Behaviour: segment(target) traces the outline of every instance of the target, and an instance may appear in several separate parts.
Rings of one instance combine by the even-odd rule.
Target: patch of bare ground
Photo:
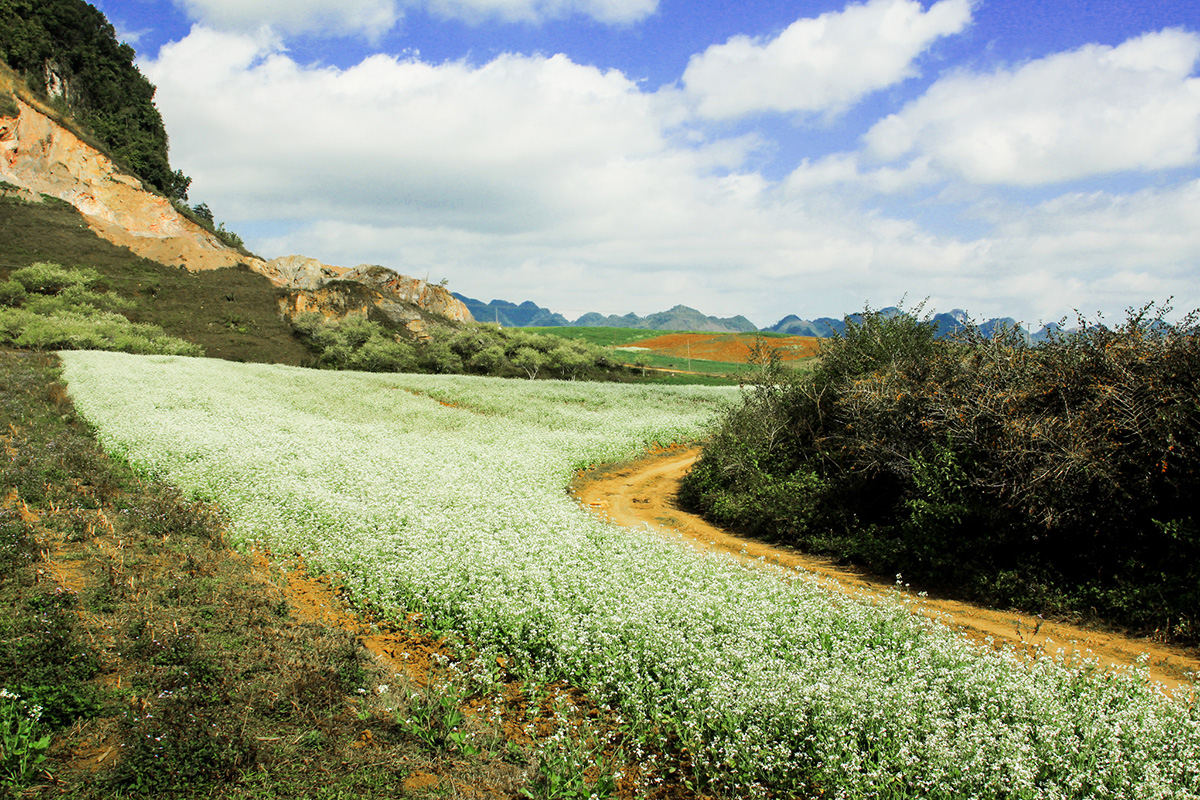
[[[1200,673],[1200,655],[1196,651],[1095,626],[1083,626],[1013,611],[988,608],[943,597],[922,596],[911,588],[823,558],[729,533],[678,507],[676,500],[680,481],[701,454],[698,448],[679,449],[656,453],[631,463],[603,466],[578,476],[571,489],[582,504],[598,515],[624,526],[650,529],[691,546],[730,553],[745,561],[802,569],[818,577],[827,589],[880,602],[903,602],[915,612],[937,620],[977,643],[996,648],[1009,647],[1031,658],[1053,656],[1061,651],[1069,659],[1092,658],[1107,666],[1130,665],[1143,661],[1152,679],[1168,689],[1194,684],[1194,673]]]
[[[815,337],[792,336],[763,338],[752,334],[731,334],[669,333],[636,342],[636,347],[679,358],[690,358],[722,362],[749,363],[756,342],[760,339],[770,348],[776,350],[781,361],[793,361],[817,356],[821,341]]]

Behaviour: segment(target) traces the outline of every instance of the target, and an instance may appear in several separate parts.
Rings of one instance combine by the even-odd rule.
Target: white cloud
[[[186,39],[165,47],[141,68],[158,87],[158,102],[172,136],[172,162],[194,178],[192,194],[231,224],[280,219],[287,232],[250,241],[267,258],[297,251],[336,264],[379,263],[413,274],[450,278],[455,288],[476,296],[532,298],[548,304],[617,312],[658,310],[665,297],[723,315],[746,313],[767,324],[809,303],[830,309],[860,306],[863,292],[909,279],[899,271],[934,269],[962,260],[959,244],[937,242],[904,223],[832,213],[827,204],[806,202],[741,165],[755,138],[679,143],[673,133],[674,109],[618,72],[575,64],[569,58],[505,55],[479,66],[458,62],[435,64],[378,55],[347,69],[298,65],[270,35],[235,35],[197,27]],[[879,270],[897,271],[895,279],[883,280]]]
[[[575,15],[587,16],[604,23],[615,24],[628,24],[639,21],[651,15],[657,10],[659,0],[421,0],[434,13],[442,16],[475,21],[491,18],[520,22],[538,22]]]
[[[174,0],[192,19],[208,27],[228,31],[253,32],[264,26],[281,34],[356,35],[377,39],[397,25],[407,8],[426,8],[433,14],[476,22],[494,19],[512,22],[536,23],[577,14],[610,24],[629,24],[645,18],[657,10],[658,0],[338,0],[334,3],[327,0]]]
[[[861,156],[857,153],[835,153],[813,161],[806,158],[786,179],[784,183],[788,190],[794,193],[802,193],[826,190],[850,191],[855,190],[871,194],[890,194],[906,191],[935,181],[937,176],[930,168],[928,159],[918,158],[901,167],[881,166],[876,165],[864,168]]]
[[[473,228],[540,228],[579,204],[580,189],[590,180],[602,184],[610,171],[662,152],[665,146],[652,100],[618,72],[577,65],[564,56],[546,58],[503,55],[478,68],[458,61],[436,65],[377,54],[346,70],[303,66],[292,61],[271,38],[225,34],[198,27],[184,41],[162,48],[157,61],[144,63],[146,73],[158,86],[159,105],[170,124],[173,155],[202,187],[237,199],[243,215],[304,217],[314,212],[352,219],[387,219],[395,213]]]
[[[1070,193],[1030,207],[1013,206],[995,213],[995,226],[985,239],[980,240],[966,280],[952,279],[945,292],[970,307],[1019,317],[1031,325],[1073,315],[1073,308],[1089,316],[1101,311],[1111,320],[1119,319],[1124,308],[1175,298],[1175,307],[1182,312],[1200,307],[1200,277],[1197,273],[1197,256],[1200,250],[1200,179],[1173,187],[1148,189],[1124,195],[1106,192]]]
[[[888,161],[915,153],[929,157],[936,166],[973,182],[1033,185],[1129,170],[1148,170],[1195,165],[1200,155],[1200,79],[1189,77],[1200,54],[1200,35],[1180,30],[1166,30],[1134,38],[1116,47],[1090,45],[985,75],[962,72],[940,80],[922,97],[875,125],[865,137],[871,154]]]
[[[264,26],[283,34],[314,33],[328,35],[363,35],[374,40],[395,26],[402,17],[397,0],[288,0],[174,0],[191,18],[209,27],[234,31],[255,31]]]
[[[682,78],[688,93],[695,98],[699,115],[720,120],[763,111],[792,112],[841,111],[866,95],[918,74],[912,62],[937,39],[963,30],[971,19],[971,0],[941,0],[926,11],[917,0],[871,0],[864,4],[847,6],[844,10],[798,20],[772,39],[737,36],[692,57]]]
[[[925,185],[937,177],[935,155],[919,152],[896,164],[873,162],[865,154],[842,153],[802,162],[785,181],[774,181],[749,168],[762,144],[755,136],[707,141],[694,129],[680,129],[679,92],[646,92],[623,74],[575,63],[566,56],[503,55],[481,65],[376,55],[345,69],[298,64],[272,33],[232,34],[199,27],[140,66],[158,88],[157,100],[171,134],[172,163],[193,177],[193,202],[205,202],[266,258],[297,252],[334,264],[380,263],[406,273],[448,279],[455,290],[483,299],[533,300],[574,317],[586,311],[651,313],[681,302],[722,317],[742,313],[761,325],[790,313],[819,317],[926,295],[939,310],[965,306],[978,316],[1057,317],[1071,307],[1120,309],[1145,285],[1148,299],[1162,299],[1166,285],[1193,286],[1200,247],[1200,182],[1130,194],[1067,195],[1035,208],[1001,207],[985,222],[991,232],[974,240],[931,235],[916,222],[865,209],[877,204],[902,212],[897,195],[881,205],[880,195]],[[954,203],[978,210],[977,200],[998,203],[997,193],[967,186]],[[1129,59],[1158,57],[1126,51]]]

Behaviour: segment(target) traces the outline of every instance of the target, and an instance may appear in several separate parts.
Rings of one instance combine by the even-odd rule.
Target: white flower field
[[[737,390],[509,380],[448,376],[340,373],[192,358],[64,351],[65,376],[77,408],[95,427],[103,447],[144,471],[225,508],[236,543],[304,553],[311,566],[346,574],[346,584],[381,607],[422,614],[426,624],[466,639],[488,659],[503,654],[531,679],[568,681],[619,712],[634,733],[652,741],[669,736],[692,755],[697,777],[719,796],[886,798],[1200,798],[1200,711],[1190,690],[1167,696],[1136,670],[1115,672],[1046,658],[1029,665],[1012,655],[982,650],[900,606],[856,601],[827,591],[803,574],[756,568],[597,520],[564,491],[576,468],[636,454],[651,445],[695,438]]]

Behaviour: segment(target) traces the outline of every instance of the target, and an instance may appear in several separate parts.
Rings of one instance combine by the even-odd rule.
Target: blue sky
[[[342,266],[375,262],[482,299],[532,300],[573,318],[587,311],[647,314],[681,302],[718,316],[743,314],[764,327],[791,313],[810,318],[928,298],[934,310],[966,309],[979,318],[1011,314],[1031,325],[1080,311],[1117,316],[1127,306],[1174,297],[1176,309],[1200,307],[1200,6],[1192,2],[957,0],[682,2],[676,0],[188,0],[104,0],[95,3],[137,50],[171,135],[172,162],[193,177],[191,202],[204,202],[264,258],[299,253]]]

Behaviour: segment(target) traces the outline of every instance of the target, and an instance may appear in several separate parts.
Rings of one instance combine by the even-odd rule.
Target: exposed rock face
[[[419,338],[426,338],[425,314],[457,321],[472,321],[470,311],[445,288],[374,265],[360,265],[350,269],[328,265],[304,256],[294,255],[274,259],[257,270],[277,285],[290,291],[280,302],[280,312],[288,316],[315,311],[330,319],[351,316],[369,316],[372,309],[391,323],[405,327]]]
[[[320,288],[326,282],[343,277],[349,270],[345,268],[327,265],[314,259],[298,255],[291,255],[270,260],[257,270],[277,286],[301,290],[314,290]]]
[[[350,317],[370,318],[373,311],[395,325],[405,328],[417,339],[429,339],[426,317],[418,307],[412,304],[394,300],[368,286],[353,281],[336,281],[315,289],[298,289],[290,291],[279,299],[279,311],[284,316],[290,318],[300,314],[313,312],[318,313],[328,319],[342,319]]]
[[[33,199],[45,194],[69,202],[78,209],[98,236],[159,263],[195,271],[246,265],[289,293],[280,302],[280,312],[288,316],[314,310],[328,317],[368,316],[374,308],[381,317],[424,337],[428,314],[456,321],[471,321],[470,311],[447,290],[375,265],[361,265],[352,269],[327,265],[296,254],[267,262],[229,247],[213,234],[178,212],[168,199],[146,190],[138,179],[122,172],[105,156],[59,124],[41,109],[14,94],[14,103],[0,106],[0,179],[18,188],[5,190],[6,194]],[[13,90],[10,76],[0,70],[0,92],[7,93]],[[4,116],[11,104],[17,115]]]
[[[405,302],[418,306],[430,312],[455,321],[472,321],[473,317],[467,307],[448,290],[441,286],[430,284],[423,280],[399,274],[386,268],[376,265],[359,265],[345,273],[344,279],[358,281]]]
[[[143,257],[162,263],[195,271],[231,267],[243,262],[255,269],[262,262],[228,247],[211,233],[180,214],[167,199],[145,190],[139,180],[118,170],[108,158],[18,96],[15,103],[19,112],[16,117],[0,117],[0,178],[32,192],[58,198],[74,205],[98,235]]]

